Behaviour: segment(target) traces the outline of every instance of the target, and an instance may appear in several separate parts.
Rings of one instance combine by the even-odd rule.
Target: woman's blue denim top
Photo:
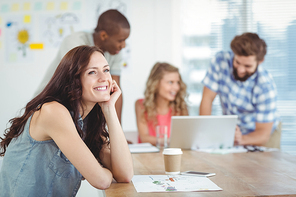
[[[3,159],[2,168],[0,171],[0,196],[7,197],[50,197],[48,196],[57,197],[66,197],[75,196],[80,186],[81,182],[82,176],[79,172],[70,162],[61,151],[53,140],[43,141],[36,141],[30,136],[29,131],[31,116],[28,120],[21,135],[10,142]],[[81,118],[80,122],[80,126],[83,127],[83,123]]]

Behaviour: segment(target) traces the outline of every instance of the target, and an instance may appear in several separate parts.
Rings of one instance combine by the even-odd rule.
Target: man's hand
[[[237,126],[236,125],[235,136],[234,141],[234,145],[241,145],[242,143],[242,135],[243,137],[241,130],[240,132],[240,128]]]

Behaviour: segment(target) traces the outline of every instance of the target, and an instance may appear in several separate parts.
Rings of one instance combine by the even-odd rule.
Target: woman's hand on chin
[[[110,96],[110,99],[108,101],[100,102],[98,103],[102,109],[103,111],[106,108],[114,107],[115,109],[115,104],[117,100],[121,94],[121,91],[115,80],[112,80]]]

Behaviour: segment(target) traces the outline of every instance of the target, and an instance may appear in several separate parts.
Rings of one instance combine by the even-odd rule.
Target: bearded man
[[[231,47],[232,51],[226,52],[218,52],[211,61],[211,64],[203,81],[204,86],[202,100],[200,106],[200,115],[211,115],[213,101],[217,94],[219,95],[223,113],[223,115],[238,115],[238,121],[235,134],[234,145],[253,145],[280,148],[281,130],[280,118],[277,111],[276,103],[277,95],[276,86],[272,77],[261,65],[267,52],[267,46],[264,40],[254,33],[245,33],[234,38],[231,43]]]

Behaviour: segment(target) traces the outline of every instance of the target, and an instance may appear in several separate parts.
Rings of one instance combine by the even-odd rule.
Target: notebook
[[[131,153],[144,153],[159,152],[159,149],[151,144],[149,143],[140,143],[138,144],[129,144],[129,149]]]
[[[224,115],[222,116],[172,116],[171,121],[171,130],[169,148],[195,149],[223,149],[232,148],[233,146],[235,131],[238,115]]]

